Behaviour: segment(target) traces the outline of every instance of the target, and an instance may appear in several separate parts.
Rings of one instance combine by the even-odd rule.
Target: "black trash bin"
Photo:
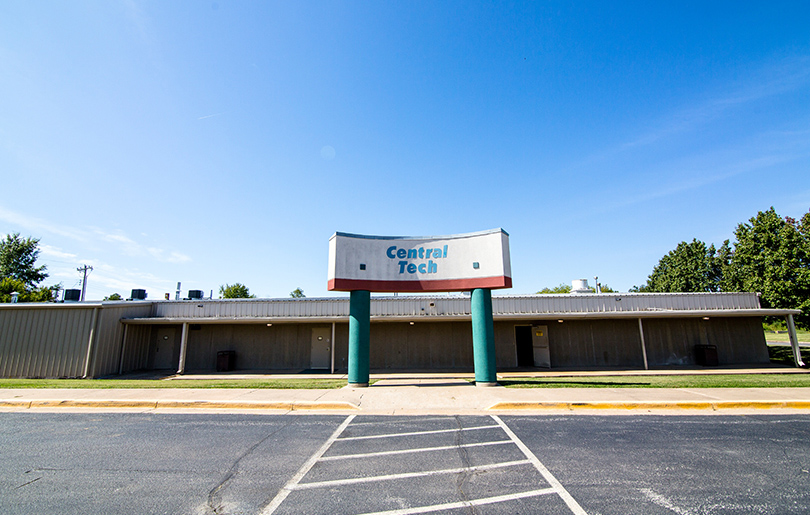
[[[225,372],[234,370],[235,366],[235,351],[218,351],[217,355],[216,372]]]
[[[703,366],[718,366],[719,364],[716,345],[709,345],[701,344],[695,346],[695,360],[698,365]]]

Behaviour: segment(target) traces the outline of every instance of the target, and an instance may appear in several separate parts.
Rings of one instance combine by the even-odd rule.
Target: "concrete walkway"
[[[232,412],[305,414],[309,413],[410,415],[439,414],[495,414],[500,413],[539,414],[639,414],[643,413],[676,414],[810,413],[810,388],[532,388],[477,387],[469,381],[473,374],[444,373],[389,373],[371,375],[378,381],[369,388],[311,389],[301,390],[277,389],[0,389],[0,411],[84,410],[125,410],[164,412],[212,410]],[[547,375],[621,375],[684,374],[678,371],[571,372],[515,372],[499,374],[499,378]],[[803,369],[766,369],[704,370],[701,373],[809,373]],[[182,376],[183,379],[203,378],[213,379],[246,377],[252,379],[292,376],[229,374],[224,375]]]

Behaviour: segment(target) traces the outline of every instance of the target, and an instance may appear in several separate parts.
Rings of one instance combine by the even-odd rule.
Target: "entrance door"
[[[152,369],[169,369],[176,368],[178,364],[175,360],[175,344],[176,328],[159,328],[157,331],[157,339],[154,345],[152,359]]]
[[[310,368],[315,369],[329,369],[331,362],[331,328],[313,328],[311,339],[311,363]]]
[[[519,367],[530,367],[534,366],[533,350],[532,327],[527,325],[521,325],[514,328],[515,334],[517,365]]]
[[[538,325],[531,328],[532,332],[533,356],[535,366],[549,368],[551,367],[549,346],[548,329],[546,325]]]

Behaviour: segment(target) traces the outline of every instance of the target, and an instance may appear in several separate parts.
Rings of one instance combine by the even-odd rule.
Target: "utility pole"
[[[83,302],[85,299],[86,286],[86,282],[88,271],[93,271],[93,266],[84,265],[80,268],[77,268],[77,271],[83,272],[82,288],[80,301]]]

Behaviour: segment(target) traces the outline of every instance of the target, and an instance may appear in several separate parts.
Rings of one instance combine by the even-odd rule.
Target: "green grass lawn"
[[[499,380],[499,384],[509,388],[663,388],[755,388],[778,387],[810,387],[810,373],[806,374],[763,374],[668,376],[617,376],[581,377],[525,378],[511,378]]]
[[[789,336],[787,332],[777,332],[765,330],[765,335],[766,341],[773,342],[789,342]],[[797,329],[797,338],[800,343],[810,343],[810,331]]]
[[[148,379],[0,379],[0,388],[60,388],[83,389],[132,389],[136,388],[159,389],[193,388],[198,389],[231,388],[254,389],[337,389],[347,385],[346,379],[331,379],[291,378],[287,379],[214,379],[186,380],[180,379],[170,380]]]

